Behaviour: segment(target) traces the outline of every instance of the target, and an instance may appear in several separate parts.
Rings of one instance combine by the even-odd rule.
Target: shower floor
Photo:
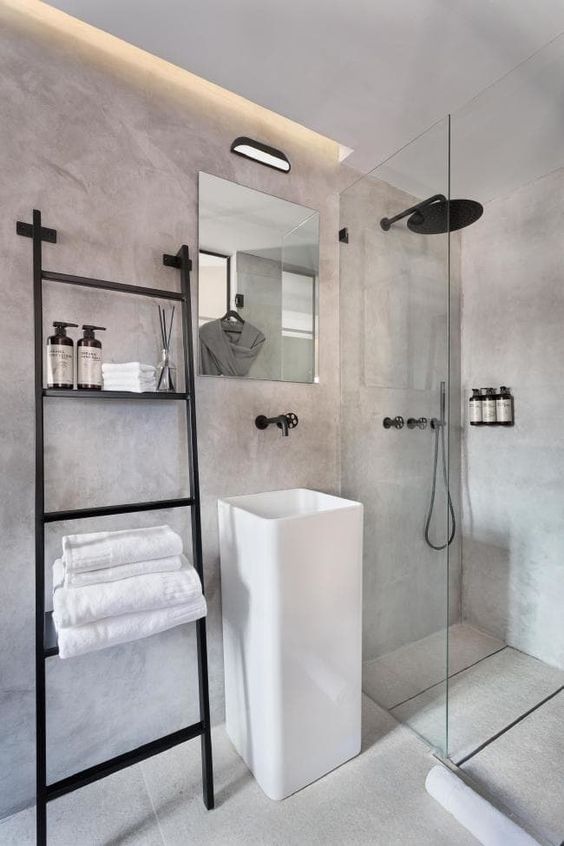
[[[564,780],[564,672],[513,648],[465,623],[452,626],[449,631],[450,645],[448,744],[449,757],[496,801],[507,808],[551,843],[561,844],[564,839],[564,800],[561,793]],[[408,725],[432,746],[444,745],[446,729],[446,687],[444,683],[445,635],[443,631],[364,664],[364,690],[372,699],[385,707],[399,721]]]

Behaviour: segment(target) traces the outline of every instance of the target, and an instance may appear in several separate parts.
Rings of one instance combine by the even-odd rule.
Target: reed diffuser
[[[176,381],[176,367],[172,362],[170,356],[170,347],[175,309],[173,305],[169,320],[168,322],[165,308],[158,305],[160,330],[161,330],[162,352],[161,360],[157,368],[157,391],[162,392],[174,392]]]

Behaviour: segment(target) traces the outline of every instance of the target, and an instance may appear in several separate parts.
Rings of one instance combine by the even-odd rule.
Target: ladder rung
[[[144,502],[112,505],[92,508],[87,508],[68,510],[49,512],[45,512],[42,520],[46,523],[102,516],[106,516],[136,512],[181,507],[188,507],[195,504],[195,500],[189,496],[184,498],[179,498]]]
[[[141,400],[158,401],[185,400],[189,399],[188,393],[174,392],[161,392],[153,391],[141,393],[124,391],[119,391],[60,389],[43,389],[43,397],[71,399],[93,399],[126,400]]]
[[[182,293],[166,290],[122,283],[86,277],[42,270],[42,278],[47,281],[53,281],[80,286],[114,291],[124,293],[137,294],[137,295],[182,301],[184,297]]]
[[[204,725],[201,721],[141,746],[135,749],[76,773],[66,778],[46,786],[47,799],[52,800],[106,777],[118,771],[201,735],[204,731]]]

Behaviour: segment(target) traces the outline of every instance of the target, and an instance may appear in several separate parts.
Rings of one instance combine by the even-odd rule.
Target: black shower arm
[[[436,194],[412,207],[409,208],[393,217],[389,218],[386,217],[381,219],[380,224],[383,230],[388,231],[392,224],[422,209],[435,202],[446,201],[446,197],[441,194]]]

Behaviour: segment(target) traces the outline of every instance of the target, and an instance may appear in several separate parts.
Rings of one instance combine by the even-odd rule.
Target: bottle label
[[[55,344],[49,344],[47,347],[47,382],[48,386],[59,385],[66,385],[73,386],[73,346],[69,345]]]
[[[512,403],[510,398],[499,398],[496,402],[496,408],[497,422],[512,423]]]
[[[81,346],[77,348],[77,367],[78,371],[77,376],[77,384],[81,385],[102,386],[102,370],[101,366],[102,360],[102,352],[100,347],[94,347]]]
[[[469,415],[470,423],[482,423],[482,401],[480,400],[478,401],[470,401],[469,406]]]
[[[496,400],[492,398],[487,398],[482,401],[482,407],[483,423],[497,423],[496,406]]]

